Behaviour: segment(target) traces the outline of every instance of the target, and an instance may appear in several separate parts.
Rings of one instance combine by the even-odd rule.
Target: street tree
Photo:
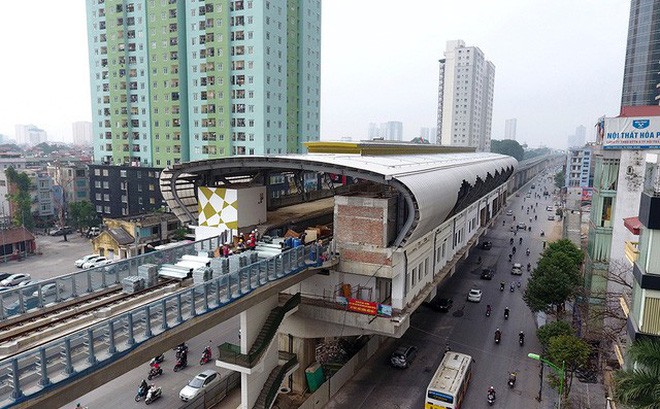
[[[565,171],[562,169],[560,172],[556,173],[554,179],[555,185],[559,188],[560,188],[564,187],[565,183]]]
[[[582,263],[584,258],[584,252],[568,239],[561,239],[556,241],[549,243],[547,247],[543,253],[543,256],[550,255],[554,253],[561,253],[571,258],[574,264],[579,267]]]
[[[564,303],[575,294],[576,288],[573,280],[565,274],[556,273],[558,274],[547,274],[533,275],[529,281],[523,295],[523,299],[531,310],[534,312],[542,311],[548,313],[556,313],[558,317],[562,314]]]
[[[82,233],[91,227],[99,224],[99,220],[93,204],[88,201],[81,201],[79,202],[74,202],[69,204],[69,217],[74,227]]]
[[[567,397],[569,396],[575,371],[584,366],[587,362],[592,349],[589,344],[583,340],[573,335],[558,335],[550,339],[547,352],[550,360],[558,366],[565,365],[565,372],[567,381],[565,381],[564,396]]]
[[[549,346],[551,338],[561,335],[575,335],[575,332],[569,323],[565,321],[557,320],[546,324],[540,327],[537,331],[537,336],[543,347],[546,352]]]
[[[509,139],[505,139],[503,140],[491,140],[491,152],[496,153],[512,156],[519,161],[523,160],[524,154],[524,149],[517,141]]]
[[[629,357],[634,361],[636,365],[633,369],[623,370],[617,371],[614,376],[615,392],[615,397],[619,402],[633,409],[660,409],[660,342],[653,339],[637,340],[630,348],[628,352]]]
[[[13,167],[9,167],[5,172],[10,186],[7,197],[13,207],[13,214],[12,223],[16,226],[23,226],[29,230],[34,229],[34,219],[31,211],[32,199],[30,192],[33,188],[32,183],[28,175],[24,172],[18,173]]]

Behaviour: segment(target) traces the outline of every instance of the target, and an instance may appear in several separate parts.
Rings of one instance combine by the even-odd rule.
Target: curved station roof
[[[174,213],[184,222],[197,224],[197,210],[196,186],[225,185],[240,182],[253,182],[253,177],[263,171],[279,172],[304,171],[331,173],[388,185],[396,189],[405,200],[407,210],[405,223],[393,245],[397,246],[419,238],[508,180],[518,162],[513,157],[491,153],[473,153],[471,148],[449,147],[434,145],[370,141],[366,142],[319,142],[307,143],[309,153],[277,156],[238,156],[178,164],[163,171],[160,182],[163,196]]]

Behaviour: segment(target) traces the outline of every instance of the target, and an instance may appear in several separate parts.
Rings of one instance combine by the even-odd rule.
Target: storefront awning
[[[627,218],[624,218],[624,226],[634,234],[637,235],[641,234],[640,233],[641,223],[638,218],[639,217],[631,217]]]

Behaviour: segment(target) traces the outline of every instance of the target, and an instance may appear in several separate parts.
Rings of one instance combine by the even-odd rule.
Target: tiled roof
[[[0,230],[0,245],[12,244],[24,241],[34,241],[35,239],[34,235],[25,228],[21,226],[21,227],[12,228]]]
[[[114,228],[108,229],[108,232],[119,245],[124,245],[134,243],[135,241],[134,237],[129,234],[125,229],[120,227],[118,228]]]

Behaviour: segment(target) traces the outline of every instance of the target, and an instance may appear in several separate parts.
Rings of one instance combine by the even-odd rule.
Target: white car
[[[11,286],[15,286],[19,284],[24,281],[29,281],[31,278],[30,274],[25,274],[21,273],[19,274],[13,274],[8,277],[0,282],[0,285],[3,286],[7,287]]]
[[[516,275],[522,275],[522,265],[519,263],[514,263],[512,267],[511,274]]]
[[[110,260],[105,257],[99,257],[87,262],[85,262],[82,266],[82,268],[85,269],[103,266],[112,263],[112,260]]]
[[[482,297],[482,291],[479,289],[472,288],[469,292],[467,297],[467,301],[474,302],[480,302]]]
[[[182,400],[186,402],[205,392],[205,390],[217,384],[220,380],[220,375],[216,371],[210,370],[206,370],[195,377],[181,390],[179,395]]]
[[[41,286],[41,292],[43,297],[46,297],[50,296],[55,295],[59,288],[59,290],[60,294],[63,290],[63,289],[60,285],[60,287],[55,283],[48,283]],[[32,296],[37,297],[39,293],[36,289],[32,294]]]
[[[75,266],[79,268],[82,268],[85,263],[93,260],[100,257],[100,255],[98,254],[91,254],[82,257],[74,262]]]

